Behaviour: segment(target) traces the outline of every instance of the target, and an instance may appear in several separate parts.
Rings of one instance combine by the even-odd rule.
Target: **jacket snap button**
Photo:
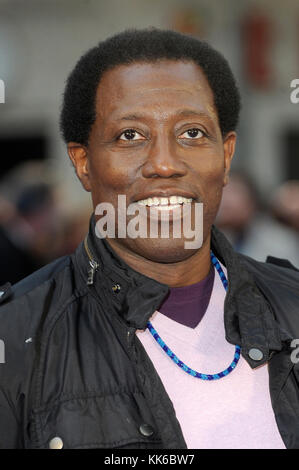
[[[52,449],[62,449],[63,447],[63,442],[61,438],[59,437],[55,437],[51,439],[49,443],[49,448]]]
[[[140,425],[139,430],[142,435],[146,437],[149,437],[153,435],[154,433],[154,431],[151,425],[145,423]]]
[[[262,351],[256,348],[251,348],[249,351],[249,357],[254,360],[256,361],[260,361],[263,357],[263,355]]]
[[[116,284],[112,286],[112,289],[114,293],[119,293],[121,289],[120,285],[118,284]]]

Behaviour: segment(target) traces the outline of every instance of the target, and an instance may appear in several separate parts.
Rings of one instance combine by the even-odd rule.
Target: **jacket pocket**
[[[73,449],[90,448],[113,449],[122,448],[149,449],[162,448],[162,443],[157,431],[153,417],[143,396],[139,391],[134,393],[121,393],[106,395],[92,395],[76,397],[66,397],[58,402],[40,408],[33,413],[33,420],[30,427],[35,430],[35,438],[31,448],[46,448]]]

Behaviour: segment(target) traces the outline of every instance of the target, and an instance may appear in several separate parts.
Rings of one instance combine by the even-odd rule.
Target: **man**
[[[72,256],[59,259],[13,287],[4,286],[0,314],[1,337],[5,346],[5,363],[0,365],[0,447],[51,448],[274,448],[299,448],[299,406],[298,369],[293,340],[299,337],[299,275],[290,263],[273,259],[284,266],[257,262],[234,252],[224,237],[213,225],[234,152],[240,103],[238,90],[228,64],[220,54],[203,42],[174,32],[151,29],[121,33],[101,43],[82,57],[68,79],[61,116],[61,127],[71,160],[85,190],[90,191],[95,211],[87,237]],[[178,236],[162,237],[165,226],[173,230],[178,220],[183,226],[187,220],[201,235],[199,245],[188,245],[190,230]],[[155,219],[159,235],[152,236],[147,225],[145,236],[127,236]],[[130,232],[134,214],[129,207],[140,208],[139,228]],[[114,227],[109,209],[115,208]]]

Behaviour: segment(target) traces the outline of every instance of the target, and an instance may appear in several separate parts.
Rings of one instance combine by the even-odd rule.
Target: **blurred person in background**
[[[15,206],[7,201],[5,202],[6,206],[6,216],[2,216],[0,223],[0,283],[11,282],[9,283],[14,284],[52,260],[54,255],[55,240],[57,240],[57,213],[52,189],[48,184],[40,183],[25,187],[21,190],[16,202]]]
[[[90,209],[81,208],[79,211],[68,213],[64,213],[63,219],[63,223],[61,227],[60,242],[56,248],[56,252],[57,256],[62,256],[73,253],[77,247],[84,239],[89,226],[90,213]]]
[[[296,232],[298,245],[296,246],[299,252],[299,181],[295,180],[291,180],[284,183],[275,191],[271,200],[271,211],[272,215],[275,219],[286,227],[288,227],[292,229]]]
[[[0,193],[0,226],[5,224],[7,223],[14,217],[15,213],[15,206],[2,195]]]
[[[88,226],[89,210],[82,206],[75,210],[65,204],[63,181],[53,172],[53,168],[46,162],[35,160],[29,160],[15,167],[0,180],[0,284],[7,282],[14,284],[56,258],[73,252],[75,248],[83,239]]]
[[[299,253],[298,236],[295,232],[296,219],[298,222],[299,191],[292,184],[292,191],[278,191],[269,208],[266,203],[262,203],[260,196],[251,178],[245,173],[238,171],[231,172],[229,184],[224,188],[223,195],[216,221],[216,225],[223,231],[237,251],[261,261],[265,261],[268,255],[280,258],[291,260],[294,265],[299,267]]]

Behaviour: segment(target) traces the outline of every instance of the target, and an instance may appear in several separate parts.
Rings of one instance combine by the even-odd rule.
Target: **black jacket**
[[[168,291],[168,287],[133,270],[114,254],[107,243],[94,235],[93,217],[86,247],[83,242],[73,255],[64,257],[48,265],[12,287],[8,285],[2,288],[0,312],[0,337],[5,347],[5,362],[0,364],[0,448],[48,448],[53,437],[60,437],[64,448],[174,448],[178,449],[187,448],[171,402],[153,365],[135,334],[135,329],[145,329],[148,319],[160,305]],[[212,250],[228,269],[229,290],[226,297],[224,318],[227,342],[241,345],[243,356],[252,368],[269,362],[270,393],[278,427],[287,448],[299,448],[299,366],[291,360],[291,339],[299,337],[299,273],[286,263],[287,267],[258,262],[236,253],[221,233],[213,227],[212,238]],[[250,358],[249,352],[253,347],[263,352],[263,360],[256,361]],[[90,258],[97,262],[98,266],[93,265]]]

